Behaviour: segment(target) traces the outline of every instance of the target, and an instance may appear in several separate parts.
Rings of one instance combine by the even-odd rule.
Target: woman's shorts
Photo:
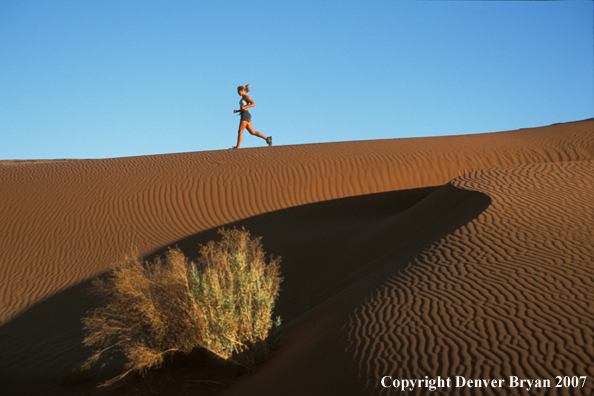
[[[248,110],[243,110],[241,113],[241,121],[244,121],[251,122],[251,115]]]

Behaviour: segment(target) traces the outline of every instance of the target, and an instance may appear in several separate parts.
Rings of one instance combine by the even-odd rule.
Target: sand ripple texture
[[[395,389],[383,389],[378,382],[385,374],[396,378],[455,377],[490,379],[507,379],[511,376],[534,379],[551,379],[553,388],[527,390],[515,388],[467,388],[438,390],[434,394],[489,395],[508,394],[591,395],[594,389],[594,209],[594,161],[583,162],[540,164],[506,167],[474,172],[454,180],[452,184],[461,189],[479,191],[490,196],[493,203],[474,220],[415,257],[402,271],[383,273],[383,281],[350,316],[349,326],[345,327],[349,352],[356,363],[358,377],[366,382],[368,394],[394,395]],[[554,388],[558,376],[589,376],[585,388]],[[428,394],[427,388],[406,394]]]

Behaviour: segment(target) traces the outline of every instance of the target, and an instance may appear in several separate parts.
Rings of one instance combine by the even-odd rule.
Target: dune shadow
[[[489,205],[490,199],[483,194],[460,190],[450,185],[388,192],[345,198],[299,206],[263,214],[225,225],[228,229],[245,227],[254,235],[262,237],[262,244],[267,253],[282,257],[281,272],[284,279],[276,311],[288,323],[375,269],[391,257],[411,254],[469,222]],[[35,305],[0,328],[0,381],[9,394],[52,395],[82,394],[91,390],[97,379],[96,375],[78,383],[71,372],[91,355],[91,351],[82,347],[83,334],[81,319],[99,303],[90,293],[91,281],[87,281],[55,295]],[[220,238],[215,228],[185,238],[174,243],[190,258],[198,257],[201,244]],[[144,258],[150,260],[165,253],[169,247],[165,246]]]
[[[89,385],[77,385],[73,369],[89,357],[92,351],[81,347],[84,336],[81,320],[89,310],[98,304],[90,294],[91,281],[87,281],[67,289],[36,304],[0,328],[0,382],[6,394],[23,395],[48,395],[79,394],[84,390],[90,390]]]
[[[282,257],[281,274],[284,279],[275,312],[283,318],[284,323],[291,321],[359,279],[380,268],[386,261],[409,257],[436,241],[466,224],[487,208],[491,201],[489,197],[477,192],[462,190],[449,185],[387,192],[339,199],[294,207],[264,214],[224,225],[227,228],[247,228],[253,235],[262,237],[262,243],[266,253]],[[209,241],[220,239],[216,228],[177,241],[176,244],[191,260],[199,255],[200,247]],[[163,247],[149,256],[149,260],[158,255],[164,255],[169,247]]]

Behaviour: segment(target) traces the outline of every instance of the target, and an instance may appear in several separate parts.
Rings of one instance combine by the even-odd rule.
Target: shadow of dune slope
[[[83,334],[81,319],[87,311],[96,305],[96,301],[88,294],[92,282],[88,281],[67,289],[31,307],[16,318],[0,327],[0,383],[2,387],[2,394],[11,395],[47,395],[78,394],[82,390],[89,391],[89,386],[72,384],[63,388],[62,384],[74,379],[71,374],[76,365],[86,360],[91,354],[82,347]]]
[[[384,273],[398,273],[414,257],[427,248],[477,218],[490,204],[490,198],[484,194],[460,189],[449,184],[439,188],[420,202],[405,211],[378,219],[361,233],[353,233],[345,249],[336,249],[333,260],[323,263],[309,262],[292,264],[297,268],[292,276],[287,275],[279,301],[279,311],[292,307],[295,303],[289,300],[299,291],[311,290],[310,295],[319,296],[316,306],[305,312],[283,329],[284,338],[283,345],[255,374],[244,377],[244,382],[222,394],[229,395],[272,395],[284,392],[291,395],[325,395],[329,394],[352,395],[365,394],[365,381],[361,381],[355,361],[347,351],[344,335],[349,327],[348,318],[355,304],[359,304],[370,291],[381,285]],[[375,328],[383,329],[384,325],[378,320],[370,325]],[[283,269],[284,275],[289,270],[286,265]]]
[[[489,205],[490,200],[486,195],[460,190],[450,185],[446,186],[380,193],[300,206],[261,215],[225,225],[228,229],[246,227],[254,235],[261,236],[266,253],[282,256],[281,273],[284,279],[276,310],[284,319],[286,323],[305,313],[328,298],[379,267],[387,260],[412,254],[470,221]],[[219,237],[214,229],[176,242],[177,246],[189,257],[197,257],[200,245]],[[152,255],[163,255],[167,249],[162,249]]]
[[[480,193],[466,192],[450,186],[444,186],[373,194],[334,200],[276,211],[226,225],[226,227],[244,227],[261,238],[265,249],[268,253],[282,256],[281,269],[284,280],[276,311],[286,323],[303,314],[374,269],[374,263],[384,262],[376,259],[387,256],[392,257],[417,250],[469,221],[488,205],[488,198]],[[77,394],[97,383],[89,379],[81,384],[62,384],[69,381],[71,371],[87,358],[91,352],[82,348],[83,331],[80,320],[88,310],[96,306],[96,301],[89,294],[91,282],[85,282],[49,298],[38,304],[0,328],[0,348],[4,353],[0,366],[0,382],[17,394],[43,395],[60,394]],[[198,255],[200,245],[219,237],[215,228],[174,243],[190,258]],[[432,228],[431,224],[452,210],[458,211],[457,221],[451,222],[449,226]],[[166,252],[165,247],[145,257],[149,260]],[[33,338],[29,336],[32,328],[39,329]]]

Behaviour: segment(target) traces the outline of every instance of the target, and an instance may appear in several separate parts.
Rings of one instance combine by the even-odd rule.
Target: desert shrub
[[[110,384],[133,372],[144,374],[150,369],[160,367],[166,355],[177,353],[189,353],[196,348],[203,348],[222,358],[250,368],[259,360],[265,358],[273,343],[277,342],[280,318],[273,324],[271,317],[282,279],[279,270],[280,258],[271,258],[267,261],[259,238],[252,237],[245,229],[222,230],[222,240],[218,242],[211,241],[201,248],[197,262],[190,262],[179,249],[169,249],[164,260],[157,258],[151,263],[144,261],[136,255],[131,255],[116,265],[109,275],[94,282],[94,288],[104,298],[105,304],[91,312],[83,321],[86,334],[83,345],[100,347],[87,361],[83,368],[87,369],[103,358],[122,352],[127,361],[125,372],[104,385]],[[274,325],[273,337],[267,337]]]

